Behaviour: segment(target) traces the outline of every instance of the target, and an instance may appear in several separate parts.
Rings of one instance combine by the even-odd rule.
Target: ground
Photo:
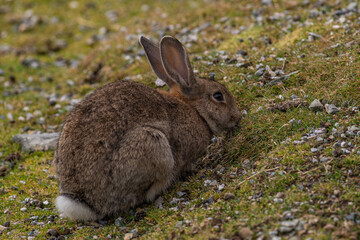
[[[360,93],[360,23],[359,4],[355,1],[286,1],[276,0],[248,1],[213,0],[193,1],[119,1],[81,0],[77,1],[3,0],[0,6],[0,225],[0,239],[129,239],[133,238],[148,239],[360,239]],[[78,101],[98,87],[121,78],[140,82],[159,89],[138,42],[140,34],[157,41],[164,35],[173,35],[182,41],[190,53],[193,66],[199,76],[213,78],[227,86],[238,102],[243,114],[240,128],[230,136],[218,135],[209,147],[207,155],[198,160],[196,171],[186,179],[174,183],[155,203],[145,204],[121,217],[92,223],[79,223],[60,218],[53,204],[59,190],[52,165],[53,151],[41,152],[24,152],[11,138],[17,133],[58,132],[65,116]],[[315,99],[319,100],[317,108],[312,104]]]

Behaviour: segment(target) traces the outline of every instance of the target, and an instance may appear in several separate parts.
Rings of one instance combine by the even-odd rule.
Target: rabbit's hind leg
[[[151,201],[169,186],[173,178],[174,159],[169,142],[164,132],[166,132],[166,124],[159,124],[142,126],[135,129],[125,135],[125,139],[122,143],[120,154],[122,159],[128,159],[127,168],[132,170],[125,175],[121,173],[122,182],[126,177],[126,185],[132,186],[125,198],[129,206],[134,206],[144,201]]]
[[[146,193],[146,200],[151,201],[155,199],[155,197],[165,190],[170,184],[173,179],[174,158],[168,140],[163,132],[155,128],[150,127],[144,127],[142,131],[145,131],[148,136],[148,143],[151,147],[148,148],[148,160],[150,161],[154,168],[153,170],[155,175],[153,183]]]

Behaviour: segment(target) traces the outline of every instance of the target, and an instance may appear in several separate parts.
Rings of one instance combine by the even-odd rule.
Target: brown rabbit
[[[62,215],[71,219],[88,221],[116,215],[146,201],[151,201],[164,190],[199,157],[205,152],[213,134],[236,127],[240,119],[240,112],[234,99],[227,89],[218,82],[195,77],[186,50],[178,40],[168,35],[161,39],[159,47],[144,37],[139,38],[151,66],[156,75],[168,84],[170,91],[158,91],[142,84],[130,81],[117,81],[99,88],[78,104],[66,118],[59,140],[54,159],[54,163],[61,191],[56,200],[57,209]]]

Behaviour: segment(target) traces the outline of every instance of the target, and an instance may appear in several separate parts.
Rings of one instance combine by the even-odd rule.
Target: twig
[[[253,175],[252,175],[241,182],[236,186],[239,187],[242,185],[242,184],[258,175],[261,173],[265,172],[269,172],[277,169],[281,167],[275,167],[275,168],[263,170],[261,170]]]
[[[286,62],[286,58],[284,58],[283,61],[282,70],[286,69],[285,68]]]

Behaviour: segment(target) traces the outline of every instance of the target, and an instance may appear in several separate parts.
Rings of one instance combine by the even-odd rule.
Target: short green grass
[[[0,121],[0,164],[6,164],[8,172],[0,178],[0,224],[10,221],[10,228],[0,233],[0,239],[18,239],[34,230],[39,230],[38,239],[50,238],[46,234],[49,229],[55,229],[70,239],[104,239],[109,235],[113,238],[121,238],[133,229],[137,229],[140,239],[238,239],[240,230],[248,226],[253,233],[253,238],[261,236],[269,237],[272,231],[279,229],[287,210],[297,219],[305,221],[305,228],[294,233],[301,239],[358,239],[360,235],[359,225],[346,219],[349,214],[360,211],[359,176],[360,157],[354,153],[337,157],[332,157],[333,144],[339,137],[324,146],[323,155],[333,158],[329,163],[312,163],[313,154],[309,151],[317,143],[310,141],[303,145],[294,145],[292,140],[298,140],[312,129],[328,124],[328,137],[336,122],[345,127],[360,124],[360,114],[350,112],[349,106],[360,106],[360,49],[357,28],[358,14],[345,17],[351,30],[335,29],[326,21],[332,10],[346,7],[349,2],[341,1],[337,6],[333,0],[318,8],[314,0],[304,7],[301,1],[286,1],[274,0],[272,6],[263,7],[264,24],[258,25],[252,16],[253,10],[261,7],[260,1],[175,1],[120,1],[78,0],[78,8],[70,8],[68,1],[5,1],[10,11],[0,15],[0,29],[8,35],[0,40],[0,44],[9,44],[17,51],[0,56],[0,67],[6,74],[0,77],[1,96]],[[184,180],[175,183],[162,196],[164,209],[157,209],[153,203],[141,206],[124,216],[124,227],[115,226],[113,218],[103,228],[87,223],[78,223],[58,218],[53,201],[59,192],[51,163],[53,152],[24,153],[11,139],[13,135],[21,133],[25,127],[46,132],[60,125],[66,115],[66,102],[60,103],[61,111],[48,104],[45,94],[72,94],[73,98],[80,99],[97,87],[120,78],[127,77],[154,87],[155,77],[143,56],[134,61],[124,58],[129,52],[136,54],[140,49],[136,36],[139,32],[158,40],[157,28],[163,29],[166,34],[180,36],[183,28],[193,29],[207,22],[212,24],[200,33],[197,40],[188,47],[194,67],[201,76],[207,77],[209,72],[215,72],[217,80],[226,85],[235,96],[241,108],[247,111],[238,130],[230,139],[219,136],[219,142],[209,148],[209,154],[198,161],[198,171]],[[277,95],[289,100],[293,94],[310,103],[314,99],[326,100],[343,108],[335,115],[311,112],[307,107],[297,107],[284,112],[267,110],[268,104],[282,102]],[[298,71],[281,85],[260,87],[255,66],[260,63],[283,70],[287,73]],[[215,56],[217,50],[223,50],[232,59],[239,50],[248,51],[245,61],[251,63],[249,67],[244,68],[218,63],[207,66],[208,55]],[[16,32],[14,25],[29,9],[43,18],[44,22],[25,32]],[[288,20],[270,21],[269,16],[285,10],[292,16],[299,16],[299,23],[284,31]],[[102,27],[109,29],[109,37],[104,41],[89,46],[86,41]],[[68,46],[56,52],[43,52],[46,42],[64,38]],[[59,57],[80,60],[79,68],[57,67],[50,64]],[[179,205],[180,210],[175,211],[168,209],[176,206],[169,203],[180,191],[185,191],[189,205]],[[44,66],[38,69],[25,68],[20,62],[28,57],[37,58]],[[97,84],[84,81],[100,62],[103,66]],[[28,206],[25,212],[20,211],[29,197],[50,203],[41,207]],[[49,215],[55,215],[55,221],[43,226],[31,224],[30,218],[37,215],[45,224]],[[6,156],[19,151],[23,158],[11,166],[5,160]],[[216,180],[226,188],[219,193],[216,187],[203,187],[206,179]],[[29,121],[19,121],[18,117],[40,110],[42,114]],[[308,18],[309,11],[316,7],[326,14],[315,19]],[[110,22],[104,14],[110,10],[118,11],[118,21]],[[309,31],[323,36],[311,42],[307,41]],[[243,25],[247,29],[234,36],[229,29],[240,29]],[[350,142],[359,150],[359,137],[353,137]],[[215,202],[205,208],[204,201],[212,196]],[[135,212],[146,211],[145,218],[137,219]],[[234,193],[234,199],[224,200],[225,193]],[[280,191],[283,203],[273,202]],[[24,92],[16,92],[20,85],[30,88]],[[47,124],[37,124],[39,117],[44,117]],[[13,113],[14,122],[10,122],[5,115]],[[58,17],[58,23],[48,24],[54,16]],[[272,44],[264,43],[263,37],[271,38]],[[225,168],[223,174],[216,173],[221,167]],[[181,227],[175,227],[180,220],[184,223]],[[285,240],[292,235],[280,234]],[[289,123],[294,118],[302,123]],[[195,60],[194,56],[200,56],[203,60]],[[75,85],[69,85],[67,80],[72,80]],[[276,58],[286,58],[286,63]],[[333,197],[336,189],[340,193]],[[237,172],[235,178],[230,172]],[[221,19],[228,15],[227,21]],[[283,143],[290,137],[289,143]]]

